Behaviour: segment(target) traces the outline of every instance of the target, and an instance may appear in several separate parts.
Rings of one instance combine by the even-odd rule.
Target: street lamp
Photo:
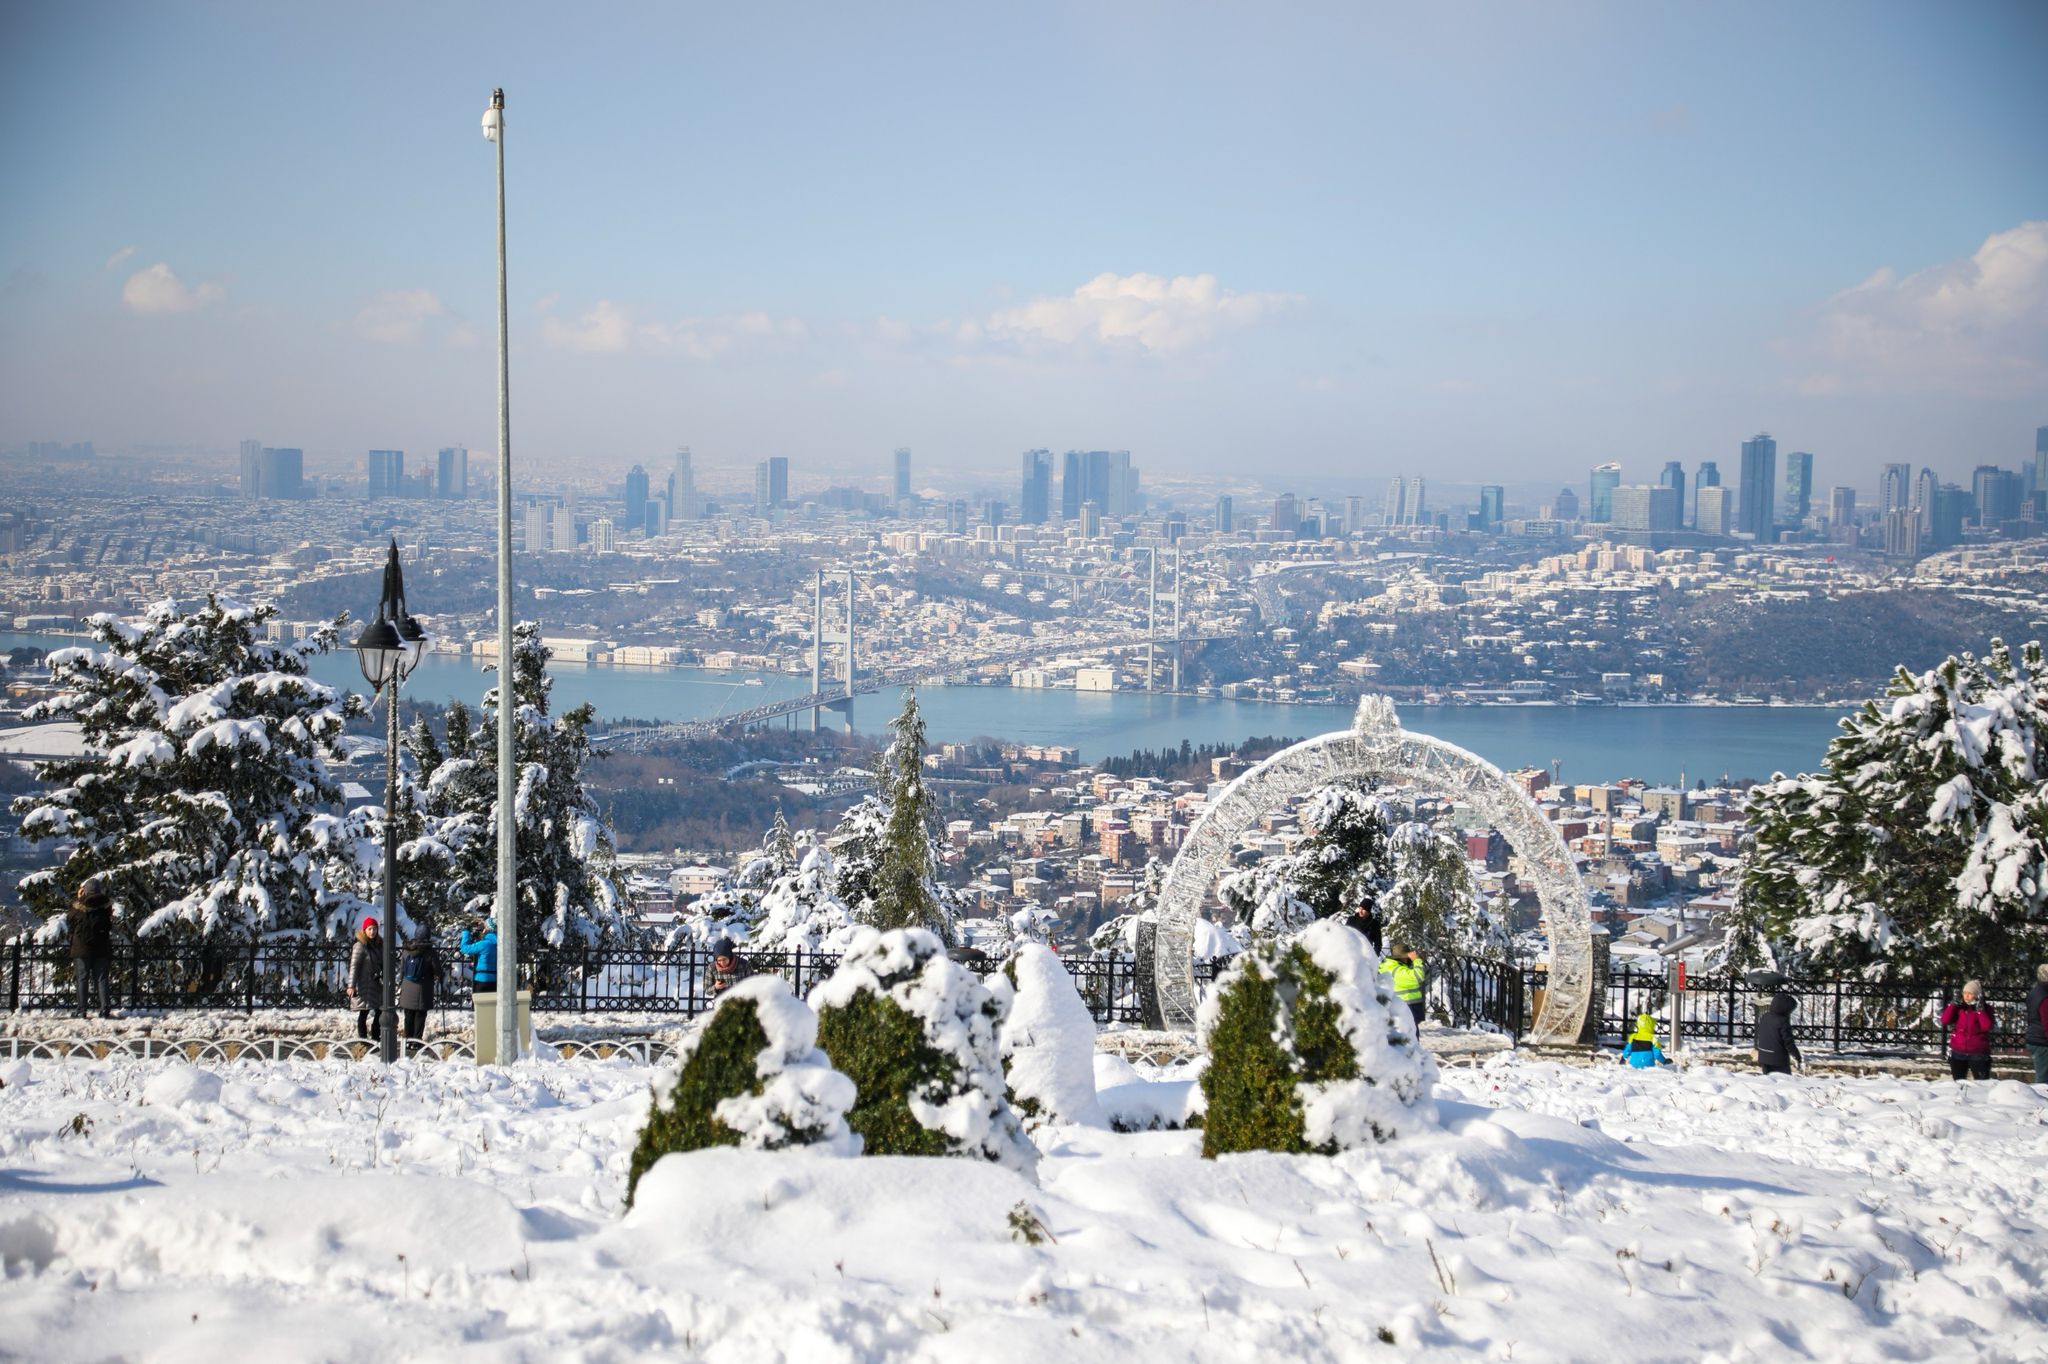
[[[387,764],[383,882],[383,917],[379,1049],[380,1059],[389,1065],[399,1057],[395,1000],[397,839],[399,755],[398,695],[401,681],[412,671],[425,651],[426,635],[421,623],[407,611],[398,548],[394,538],[390,544],[377,616],[364,630],[355,645],[363,677],[380,694],[388,687]]]
[[[518,1060],[521,1040],[517,1028],[517,905],[515,805],[516,785],[514,733],[511,458],[509,448],[509,387],[504,136],[504,91],[494,88],[482,120],[482,134],[495,145],[497,180],[498,381],[498,548],[497,603],[499,694],[498,719],[498,846],[496,916],[499,927],[497,979],[499,991],[497,1060],[502,1064]]]

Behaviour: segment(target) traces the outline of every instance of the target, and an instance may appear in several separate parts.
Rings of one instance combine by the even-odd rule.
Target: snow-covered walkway
[[[1764,1078],[1708,1068],[1653,1073],[1502,1058],[1443,1076],[1441,1132],[1341,1158],[1198,1158],[1199,1133],[1042,1133],[1041,1186],[974,1162],[721,1152],[669,1159],[650,1176],[631,1215],[619,1209],[627,1152],[645,1109],[649,1070],[620,1063],[529,1064],[504,1073],[443,1064],[254,1063],[203,1069],[159,1061],[0,1063],[0,1358],[220,1360],[871,1360],[1386,1360],[1455,1355],[1520,1360],[2048,1358],[2048,1103],[2031,1087],[1863,1078]],[[1012,1238],[1011,1211],[1024,1203],[1057,1239],[1029,1246]]]

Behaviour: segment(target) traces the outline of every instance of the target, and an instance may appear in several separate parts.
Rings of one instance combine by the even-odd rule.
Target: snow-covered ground
[[[219,1360],[839,1360],[1383,1360],[1458,1355],[1517,1360],[2048,1359],[2048,1097],[2026,1086],[1584,1067],[1505,1057],[1443,1074],[1440,1129],[1341,1158],[1200,1157],[1197,1132],[1042,1131],[1038,1184],[982,1162],[725,1151],[670,1158],[647,1177],[633,1212],[620,1209],[627,1155],[646,1106],[650,1070],[621,1063],[554,1062],[488,1072],[458,1064],[251,1063],[200,1069],[161,1061],[0,1063],[0,1358]],[[1028,1246],[1010,1228],[1020,1203],[1053,1238]],[[1178,1111],[1186,1074],[1162,1078],[1159,1111]],[[1126,1061],[1103,1060],[1104,1086],[1138,1079]]]

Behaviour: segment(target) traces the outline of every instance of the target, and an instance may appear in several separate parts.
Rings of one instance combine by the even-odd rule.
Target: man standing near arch
[[[1423,1022],[1426,971],[1419,952],[1397,943],[1380,965],[1380,973],[1391,977],[1391,985],[1395,993],[1409,1008],[1418,1032]]]

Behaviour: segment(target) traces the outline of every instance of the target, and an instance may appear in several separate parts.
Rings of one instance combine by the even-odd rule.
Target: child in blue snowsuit
[[[1625,1043],[1623,1051],[1624,1057],[1629,1065],[1636,1068],[1652,1068],[1659,1064],[1670,1064],[1656,1041],[1656,1022],[1649,1013],[1640,1013],[1637,1018],[1635,1028]]]

